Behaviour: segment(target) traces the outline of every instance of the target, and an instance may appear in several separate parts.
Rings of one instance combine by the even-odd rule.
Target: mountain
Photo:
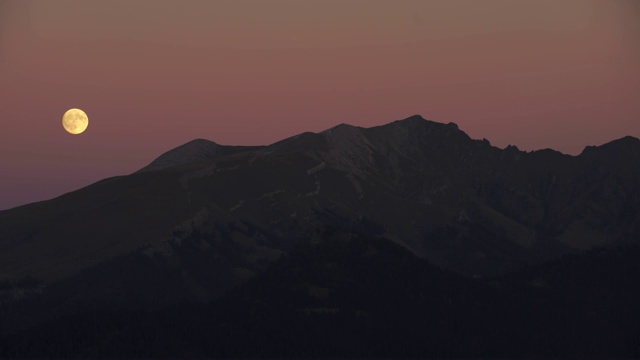
[[[364,236],[332,229],[311,234],[310,241],[299,244],[264,272],[217,300],[209,303],[182,303],[163,309],[113,309],[76,313],[6,337],[4,348],[0,340],[0,357],[133,357],[205,357],[394,357],[574,357],[640,357],[638,342],[640,292],[632,290],[640,279],[640,248],[636,246],[587,252],[580,255],[572,255],[504,276],[490,279],[471,279],[436,267],[389,240]]]
[[[548,149],[526,153],[512,146],[500,150],[485,140],[473,140],[455,125],[432,122],[417,115],[381,126],[365,128],[342,124],[319,133],[303,133],[267,146],[241,147],[219,145],[206,140],[196,140],[169,151],[132,175],[106,179],[58,198],[0,212],[0,333],[14,332],[78,313],[135,307],[157,311],[184,301],[212,302],[264,272],[293,249],[329,228],[369,237],[388,239],[434,266],[464,276],[482,278],[499,276],[550,260],[596,248],[615,248],[639,243],[640,230],[640,140],[629,136],[598,147],[587,147],[579,156],[570,156]]]
[[[137,172],[141,172],[159,170],[175,166],[204,161],[212,159],[216,157],[244,151],[254,150],[262,147],[256,146],[228,146],[220,145],[208,140],[202,139],[196,139],[171,150],[163,154],[146,166]]]

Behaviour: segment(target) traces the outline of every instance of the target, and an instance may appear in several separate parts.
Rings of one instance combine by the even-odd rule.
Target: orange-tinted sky
[[[134,172],[166,150],[198,137],[224,144],[266,144],[305,131],[320,131],[343,122],[361,126],[378,125],[415,114],[440,122],[455,122],[473,138],[486,138],[500,148],[512,143],[525,151],[549,147],[577,155],[587,145],[598,145],[626,135],[640,137],[640,0],[123,0],[0,0],[0,209],[56,196],[106,177]],[[65,133],[60,123],[63,113],[74,106],[86,111],[91,121],[86,133],[74,136]]]

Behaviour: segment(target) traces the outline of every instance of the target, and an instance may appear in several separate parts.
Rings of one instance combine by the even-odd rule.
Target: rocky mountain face
[[[230,147],[199,139],[167,152],[135,174],[107,179],[61,197],[0,212],[0,316],[5,316],[6,329],[31,326],[20,314],[36,308],[30,302],[54,304],[29,318],[37,322],[82,309],[133,303],[154,308],[184,300],[209,301],[265,271],[272,263],[320,230],[331,228],[358,234],[387,238],[434,265],[466,276],[483,277],[502,274],[536,263],[596,247],[615,247],[640,240],[640,140],[629,136],[598,147],[588,147],[577,157],[550,150],[523,152],[512,146],[500,150],[487,141],[471,139],[453,123],[442,124],[414,116],[382,126],[365,128],[343,124],[319,133],[305,133],[263,147]]]

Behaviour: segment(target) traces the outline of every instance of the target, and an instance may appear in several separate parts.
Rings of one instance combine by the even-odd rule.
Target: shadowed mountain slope
[[[308,242],[299,244],[265,271],[212,303],[184,303],[158,310],[136,307],[76,313],[5,338],[5,347],[0,343],[0,357],[76,357],[272,357],[279,356],[314,357],[523,357],[637,357],[640,353],[637,337],[640,327],[638,306],[640,292],[633,290],[640,279],[639,247],[591,251],[579,256],[573,255],[495,279],[471,279],[437,268],[390,241],[326,229],[311,235]]]
[[[473,140],[455,125],[432,122],[416,116],[377,127],[363,128],[343,124],[319,133],[305,133],[263,147],[230,147],[199,139],[165,153],[148,166],[131,175],[107,179],[54,199],[0,212],[0,302],[6,306],[48,296],[69,304],[123,304],[131,300],[157,307],[187,299],[207,302],[260,273],[295,245],[309,240],[311,233],[330,227],[361,234],[388,238],[435,265],[466,275],[485,276],[500,274],[566,254],[594,248],[622,245],[640,240],[640,141],[630,136],[598,147],[589,147],[577,157],[550,150],[523,152],[512,146],[500,150],[485,140]],[[42,317],[73,311],[63,306]]]

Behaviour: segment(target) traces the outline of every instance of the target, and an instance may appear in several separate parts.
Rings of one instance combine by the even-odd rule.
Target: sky
[[[167,150],[199,137],[228,145],[268,144],[305,131],[321,131],[341,123],[370,127],[418,114],[437,122],[454,122],[472,138],[485,138],[498,148],[513,144],[526,151],[551,148],[577,156],[586,145],[599,145],[627,135],[640,137],[640,0],[151,0],[0,0],[0,210],[51,198],[108,177],[133,173]],[[90,119],[88,130],[79,136],[65,133],[61,116],[70,108],[84,109]]]

